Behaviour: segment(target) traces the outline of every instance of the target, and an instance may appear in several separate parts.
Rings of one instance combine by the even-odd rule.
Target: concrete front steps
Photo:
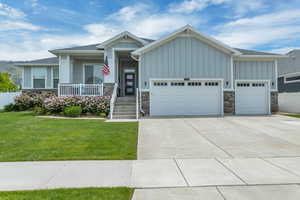
[[[131,96],[129,97],[117,97],[117,98],[114,109],[113,115],[113,119],[136,119],[136,98],[135,96]]]

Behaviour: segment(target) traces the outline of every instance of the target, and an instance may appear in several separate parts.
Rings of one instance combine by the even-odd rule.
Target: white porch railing
[[[113,119],[114,103],[115,104],[117,97],[117,93],[118,85],[119,84],[115,83],[112,95],[110,102],[110,115],[109,113],[110,119]]]
[[[61,96],[103,96],[103,84],[78,84],[61,83],[58,87],[58,95]]]

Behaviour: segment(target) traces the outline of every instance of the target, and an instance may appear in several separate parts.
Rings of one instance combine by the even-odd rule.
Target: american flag
[[[109,75],[110,73],[110,69],[109,68],[107,56],[106,56],[104,64],[102,71],[102,74],[105,75]]]

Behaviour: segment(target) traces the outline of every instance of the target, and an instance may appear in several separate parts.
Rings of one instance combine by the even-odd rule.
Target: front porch
[[[105,76],[102,74],[102,70],[104,61],[104,54],[98,55],[90,55],[89,57],[75,56],[70,56],[65,58],[61,58],[59,73],[58,96],[112,96],[115,85],[117,85],[116,94],[117,97],[134,96],[136,95],[136,90],[139,81],[138,74],[138,62],[131,57],[131,50],[119,50],[115,49],[111,56],[108,56],[110,71],[109,75]]]
[[[58,95],[61,96],[103,96],[104,94],[104,88],[103,84],[71,84],[66,83],[62,84],[59,84],[58,89]]]

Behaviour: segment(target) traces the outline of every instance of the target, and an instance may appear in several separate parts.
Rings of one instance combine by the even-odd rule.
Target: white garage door
[[[236,84],[236,114],[245,115],[269,114],[270,110],[269,107],[270,102],[269,101],[269,87],[268,82],[247,82],[237,81]]]
[[[222,90],[221,81],[183,81],[157,80],[151,82],[150,97],[150,115],[155,116],[170,115],[221,115],[223,106],[222,96]]]

